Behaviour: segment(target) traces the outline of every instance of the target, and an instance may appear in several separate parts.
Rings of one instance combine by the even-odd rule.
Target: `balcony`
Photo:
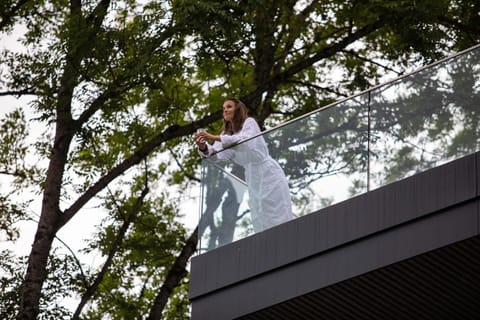
[[[208,158],[203,160],[199,255],[192,259],[190,297],[192,301],[192,319],[311,319],[316,318],[349,319],[475,318],[480,312],[476,297],[480,296],[480,235],[480,191],[480,45],[410,74],[331,105],[262,133],[270,154],[282,167],[288,178],[295,220],[255,233],[251,223],[247,189],[242,168],[228,162],[215,162]]]

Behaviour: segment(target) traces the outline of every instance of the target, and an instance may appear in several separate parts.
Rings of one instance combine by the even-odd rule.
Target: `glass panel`
[[[234,147],[233,152],[240,152],[246,148],[261,148],[265,142],[270,156],[278,163],[285,173],[288,181],[294,216],[301,216],[367,191],[368,129],[368,95],[361,95],[333,107],[309,115]],[[266,209],[262,210],[262,204],[258,204],[258,198],[267,195],[273,198],[275,202],[282,202],[284,195],[278,190],[276,173],[264,175],[256,169],[263,170],[263,163],[258,161],[253,165],[257,166],[249,178],[245,180],[245,169],[231,161],[213,161],[212,157],[203,160],[202,199],[202,212],[199,228],[199,253],[204,252],[247,236],[277,224],[276,217],[265,217]],[[249,189],[256,194],[249,196],[246,180],[254,185]],[[253,218],[250,204],[258,213]],[[264,218],[269,221],[263,223]]]
[[[480,118],[480,57],[478,49],[468,53],[372,91],[371,96],[372,137],[371,150],[371,187],[375,188],[401,179],[479,150]]]
[[[198,252],[202,253],[220,246],[237,240],[245,237],[253,233],[250,221],[250,211],[248,207],[248,197],[247,186],[243,176],[243,168],[231,162],[220,162],[214,163],[207,159],[202,159],[202,173],[201,216],[199,226],[199,237]]]
[[[367,179],[368,105],[368,95],[361,95],[324,110],[312,114],[265,134],[265,139],[269,147],[271,156],[278,161],[286,173],[289,183],[294,215],[299,216],[313,212],[366,191],[367,185]]]
[[[258,203],[259,194],[266,194],[264,186],[269,186],[268,195],[275,199],[274,204],[285,198],[276,186],[276,180],[261,174],[266,152],[270,154],[269,163],[278,169],[277,162],[286,175],[294,216],[302,216],[351,197],[480,150],[480,47],[469,52],[332,106],[312,113],[219,153],[217,159],[228,158],[237,152],[244,154],[246,149],[261,148],[261,158],[252,164],[248,156],[257,157],[257,153],[235,158],[257,170],[247,170],[231,161],[213,162],[214,158],[202,159],[202,187],[201,216],[199,226],[199,252],[201,253],[240,239],[278,223],[269,215],[267,226],[258,227],[264,213]],[[249,189],[246,181],[252,182]]]

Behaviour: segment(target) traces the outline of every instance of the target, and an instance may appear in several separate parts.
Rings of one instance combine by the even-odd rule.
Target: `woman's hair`
[[[238,99],[234,98],[229,98],[224,101],[232,101],[234,104],[234,113],[232,121],[227,121],[224,119],[222,130],[225,134],[229,134],[231,135],[241,130],[245,121],[248,117],[248,110],[246,106],[243,102]]]

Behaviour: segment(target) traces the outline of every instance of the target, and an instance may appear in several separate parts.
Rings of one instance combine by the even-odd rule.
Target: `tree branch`
[[[1,16],[2,20],[0,22],[0,31],[8,26],[13,23],[13,17],[16,15],[23,5],[24,5],[30,0],[19,0],[17,4],[12,7],[9,11],[4,12],[3,11]]]
[[[180,254],[175,261],[168,273],[159,293],[156,297],[147,320],[157,320],[161,319],[162,312],[173,290],[178,286],[180,282],[188,273],[186,269],[186,266],[190,258],[193,254],[195,252],[198,240],[198,226],[187,240]]]
[[[133,222],[137,215],[149,190],[146,185],[137,199],[134,206],[130,211],[120,229],[108,253],[107,258],[105,262],[100,271],[91,285],[87,287],[85,292],[82,297],[80,302],[75,311],[73,316],[72,316],[71,320],[78,320],[81,313],[86,303],[90,300],[97,290],[101,282],[104,278],[108,270],[113,262],[114,257],[124,240],[126,233],[128,229]],[[122,210],[119,207],[118,210]]]
[[[193,181],[200,182],[201,182],[199,178],[195,177],[195,176],[188,173],[184,168],[175,155],[172,149],[170,148],[168,148],[169,151],[174,159],[176,163],[179,167],[182,173],[188,178]]]
[[[479,35],[480,33],[480,29],[477,24],[476,28],[462,23],[452,19],[445,16],[440,16],[439,15],[438,20],[442,25],[455,28],[460,31],[465,33]]]
[[[290,80],[293,76],[310,67],[315,63],[323,59],[328,58],[345,49],[348,45],[377,30],[386,24],[387,19],[383,18],[378,20],[375,22],[357,30],[356,32],[350,34],[350,33],[338,42],[326,47],[315,54],[313,56],[301,59],[284,71],[273,75],[269,80],[264,83],[258,84],[256,89],[245,96],[242,99],[247,105],[262,95],[266,91]]]
[[[17,170],[13,172],[5,171],[6,170],[1,170],[0,173],[0,175],[3,175],[15,177],[26,178],[26,177],[25,173]]]
[[[103,189],[112,181],[121,175],[126,171],[141,161],[158,147],[163,143],[171,139],[187,135],[193,134],[196,129],[204,127],[217,120],[221,119],[222,115],[222,109],[204,118],[184,126],[173,125],[148,141],[138,150],[131,156],[115,167],[104,176],[102,177],[75,201],[70,207],[65,210],[61,216],[57,226],[57,230],[67,223],[84,205]]]
[[[293,65],[285,71],[277,75],[272,78],[272,82],[283,82],[298,73],[311,66],[315,63],[323,59],[330,57],[334,55],[345,48],[350,44],[373,32],[377,30],[385,24],[385,19],[380,19],[375,22],[357,30],[356,32],[349,34],[338,42],[326,47],[318,52],[312,56],[308,58],[304,59]]]
[[[55,239],[59,241],[71,254],[77,265],[80,271],[81,275],[81,279],[84,284],[85,286],[86,284],[86,277],[82,267],[82,265],[79,259],[76,255],[74,251],[61,239],[56,235],[55,234]],[[35,219],[31,218],[28,218],[27,221],[32,221],[38,224],[39,221]]]
[[[298,84],[304,86],[313,88],[317,90],[325,91],[340,96],[347,98],[349,95],[341,93],[328,87],[322,87],[318,85],[312,83],[304,82],[306,81],[294,80],[289,80],[285,82],[287,83]]]
[[[400,72],[393,69],[380,63],[368,58],[364,57],[360,55],[356,52],[352,50],[342,50],[342,52],[349,54],[360,60],[376,65],[388,71],[389,71],[393,72],[399,76],[403,74],[403,72]]]
[[[36,95],[36,91],[34,89],[30,88],[29,89],[17,90],[8,91],[0,92],[0,96],[19,96],[17,97],[24,95]]]

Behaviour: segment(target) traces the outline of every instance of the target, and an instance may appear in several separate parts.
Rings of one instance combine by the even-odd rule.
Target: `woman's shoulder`
[[[253,123],[257,124],[257,121],[252,117],[247,117],[244,122],[245,123],[250,122],[248,123]]]
[[[255,131],[260,131],[259,125],[258,124],[256,120],[252,117],[249,117],[245,119],[245,120],[242,127],[242,130],[250,132]]]

